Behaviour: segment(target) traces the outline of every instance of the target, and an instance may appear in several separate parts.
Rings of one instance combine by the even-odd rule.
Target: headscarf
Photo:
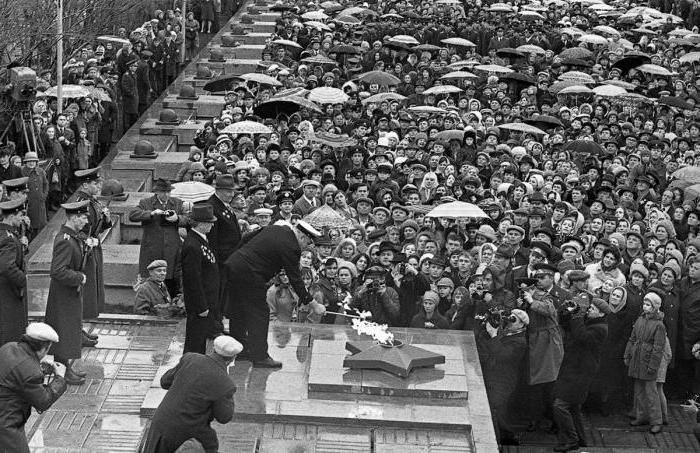
[[[617,286],[612,290],[611,294],[620,289],[623,293],[619,304],[615,305],[612,304],[608,298],[608,305],[611,313],[616,313],[623,309],[626,305],[628,294],[626,289],[622,286]]]

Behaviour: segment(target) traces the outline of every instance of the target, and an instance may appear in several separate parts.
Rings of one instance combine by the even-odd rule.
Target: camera
[[[406,271],[406,263],[401,263],[399,266],[399,272],[401,275],[405,275]]]
[[[505,313],[503,310],[496,308],[489,308],[485,314],[481,315],[476,315],[474,319],[481,321],[485,326],[486,322],[495,328],[500,327],[503,322]]]
[[[576,313],[581,310],[580,309],[580,305],[574,300],[570,300],[565,302],[562,306],[565,312],[572,314]]]
[[[174,210],[166,210],[164,214],[165,217],[170,217],[175,215],[176,214]]]
[[[11,88],[10,95],[12,99],[19,102],[30,101],[34,98],[36,94],[37,76],[35,71],[27,67],[14,67],[8,70],[9,81]]]

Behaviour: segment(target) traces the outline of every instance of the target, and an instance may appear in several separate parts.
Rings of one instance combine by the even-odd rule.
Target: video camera
[[[489,323],[492,327],[496,328],[504,326],[508,324],[516,322],[517,318],[508,310],[504,310],[496,308],[491,308],[483,315],[476,315],[475,319],[480,321],[484,324]]]
[[[6,91],[14,101],[21,102],[25,102],[33,100],[36,94],[37,78],[36,72],[28,67],[14,67],[9,69],[8,70],[8,84],[6,88]]]

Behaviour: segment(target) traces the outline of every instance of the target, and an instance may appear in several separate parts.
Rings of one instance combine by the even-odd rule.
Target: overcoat
[[[88,251],[88,256],[85,262],[85,267],[81,270],[87,277],[87,281],[82,290],[83,294],[83,319],[93,319],[97,318],[100,312],[104,311],[105,296],[104,289],[104,275],[103,252],[101,243]],[[93,237],[99,239],[100,234],[110,227],[112,223],[110,217],[103,214],[102,210],[103,208],[102,204],[93,197],[79,189],[76,193],[76,201],[89,200],[88,213],[88,222],[82,231],[87,237]]]
[[[11,341],[17,341],[25,331],[27,324],[26,286],[26,275],[24,263],[24,247],[17,237],[13,227],[0,222],[0,346]]]
[[[218,451],[218,441],[216,433],[209,425],[214,420],[223,424],[228,423],[233,418],[234,410],[233,395],[237,389],[222,363],[213,357],[196,353],[185,353],[176,367],[166,372],[161,379],[161,387],[168,390],[153,417],[149,431],[139,453],[172,453],[183,443],[191,438],[197,439],[202,445],[207,453]]]
[[[207,236],[210,246],[213,250],[220,265],[222,265],[231,255],[239,244],[241,237],[241,233],[237,218],[233,210],[214,194],[208,199],[207,203],[213,207],[213,214],[217,219]]]
[[[692,346],[700,340],[700,282],[693,283],[690,278],[686,278],[681,282],[680,315],[681,324],[680,331],[679,346],[676,351],[681,359],[689,360],[693,359],[692,354]]]
[[[46,410],[66,391],[66,385],[63,378],[57,377],[49,385],[44,385],[44,377],[36,354],[25,342],[10,342],[0,348],[0,452],[15,453],[30,453],[24,427],[31,414],[32,406],[40,413]]]
[[[27,214],[30,219],[30,227],[33,229],[42,229],[48,222],[46,206],[46,201],[49,191],[49,185],[46,173],[43,168],[37,167],[30,169],[27,167],[22,167],[22,175],[29,178],[27,182],[28,193],[27,194]]]
[[[656,380],[658,371],[660,366],[666,341],[666,330],[663,322],[664,316],[663,312],[656,313],[643,313],[636,321],[626,347],[624,359],[628,367],[628,375],[633,378],[643,380]]]
[[[164,259],[168,264],[166,279],[171,279],[180,274],[180,252],[182,242],[178,233],[178,226],[187,226],[188,220],[183,214],[183,206],[181,200],[171,197],[165,203],[161,203],[155,195],[149,198],[140,200],[137,208],[130,212],[129,219],[133,222],[142,222],[143,232],[139,257],[139,272],[144,278],[148,276],[147,265],[157,259]],[[152,216],[151,212],[156,209],[166,210],[174,210],[180,218],[175,222],[168,222],[164,216]]]
[[[660,310],[664,314],[663,321],[672,351],[672,356],[669,367],[674,368],[675,364],[680,334],[679,330],[680,326],[680,317],[681,295],[678,283],[677,281],[670,291],[665,290],[658,280],[649,286],[649,290],[653,288],[662,298],[662,302]]]
[[[564,354],[563,340],[557,318],[557,313],[552,296],[538,289],[533,296],[534,300],[527,312],[530,318],[530,322],[528,326],[529,384],[534,385],[543,383],[554,382],[557,378]]]
[[[124,113],[131,114],[138,114],[139,95],[136,77],[131,71],[126,71],[122,76],[121,82],[122,104]]]
[[[214,252],[210,248],[205,238],[193,230],[189,230],[182,248],[182,254],[183,292],[185,307],[188,314],[199,314],[209,309],[211,304],[219,298],[219,270]]]
[[[82,322],[82,314],[83,292],[81,287],[84,274],[78,270],[80,266],[83,254],[83,240],[81,234],[64,225],[63,225],[55,237],[50,275],[51,279],[46,309],[45,322],[54,328],[58,334],[60,341],[52,346],[50,353],[54,355],[58,361],[81,358],[82,334],[81,330]]]

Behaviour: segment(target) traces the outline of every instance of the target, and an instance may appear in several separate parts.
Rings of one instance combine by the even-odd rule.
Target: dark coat
[[[533,296],[533,302],[527,310],[530,320],[528,327],[529,361],[529,384],[532,385],[556,381],[563,358],[564,350],[562,335],[558,321],[557,309],[552,295],[540,290],[536,290]]]
[[[14,179],[22,177],[21,168],[11,164],[10,163],[6,169],[0,165],[0,183],[6,180]]]
[[[486,360],[482,361],[483,371],[489,402],[492,406],[505,407],[510,397],[515,390],[522,375],[522,371],[526,362],[527,352],[527,340],[525,330],[517,333],[500,333],[494,337],[481,342],[485,352]]]
[[[137,81],[136,76],[129,71],[127,71],[122,75],[121,82],[122,101],[123,107],[123,112],[129,114],[138,114],[139,96]]]
[[[149,65],[145,60],[140,60],[135,74],[137,87],[139,104],[144,105],[148,105],[150,100],[151,87],[150,82],[149,69]]]
[[[628,375],[633,378],[643,380],[656,380],[658,371],[662,358],[666,340],[666,330],[663,322],[664,314],[662,311],[657,313],[643,313],[637,320],[634,325],[631,336],[626,346],[624,359],[625,363],[628,367]]]
[[[214,215],[217,219],[207,236],[210,246],[213,250],[219,263],[222,264],[230,257],[238,245],[241,239],[241,233],[237,218],[233,210],[220,199],[216,195],[212,195],[207,202],[212,205]]]
[[[270,225],[244,237],[240,246],[226,262],[227,271],[243,266],[249,270],[243,279],[240,275],[228,275],[229,280],[253,287],[264,288],[269,280],[283,268],[286,272],[291,286],[299,297],[300,303],[305,304],[309,302],[311,298],[302,281],[299,265],[299,259],[301,255],[301,249],[294,233],[288,226]],[[231,299],[226,304],[226,315],[236,312],[231,310]],[[262,299],[259,303],[266,303]]]
[[[426,314],[424,310],[420,310],[413,318],[410,323],[408,327],[417,328],[430,328],[425,326],[425,322],[430,322],[435,326],[432,328],[439,329],[449,329],[449,321],[436,310],[435,311],[430,319],[427,319]]]
[[[219,270],[215,255],[206,240],[199,233],[189,229],[182,248],[182,266],[184,303],[188,314],[199,314],[209,309],[212,303],[218,300],[219,294]]]
[[[681,359],[689,360],[693,359],[691,351],[694,344],[700,341],[700,282],[693,283],[689,277],[681,281],[680,288],[681,292],[680,305],[680,315],[681,325],[678,351]]]
[[[83,294],[83,319],[93,319],[97,318],[100,312],[104,311],[105,298],[104,287],[104,275],[103,252],[101,243],[89,251],[84,269],[79,270],[87,275],[87,281],[82,290]],[[99,239],[100,235],[112,225],[111,218],[103,214],[102,210],[103,208],[102,204],[93,197],[86,193],[80,190],[76,192],[76,201],[89,200],[88,222],[82,231],[87,237],[91,237]]]
[[[149,315],[153,316],[157,314],[154,307],[155,305],[171,303],[171,298],[168,292],[167,286],[163,283],[158,282],[150,278],[141,284],[136,292],[134,307],[134,314],[145,315]]]
[[[0,222],[0,346],[11,341],[17,341],[25,331],[27,324],[26,281],[26,272],[24,262],[24,247],[19,240],[13,228],[6,224]]]
[[[581,404],[587,399],[588,391],[600,366],[601,350],[608,332],[607,324],[604,317],[592,319],[584,319],[584,317],[574,317],[569,322],[564,347],[564,357],[555,386],[555,397],[574,404]]]
[[[51,354],[55,355],[57,361],[80,358],[82,338],[81,330],[82,320],[83,293],[81,287],[84,274],[79,271],[83,253],[83,241],[79,233],[63,225],[55,237],[53,247],[53,254],[50,274],[51,278],[46,309],[45,322],[53,327],[59,335],[60,342],[51,347]]]
[[[148,277],[147,266],[154,260],[163,258],[168,264],[166,279],[172,279],[180,273],[180,259],[181,241],[178,231],[178,226],[185,226],[189,223],[189,219],[183,215],[182,201],[176,198],[170,197],[166,203],[162,204],[155,196],[140,201],[138,207],[130,212],[129,219],[133,222],[142,222],[143,234],[139,257],[139,273],[144,277]],[[167,222],[163,216],[152,217],[151,212],[156,209],[173,210],[178,214],[179,218],[177,222]]]
[[[218,450],[218,442],[216,433],[209,425],[214,420],[225,425],[233,418],[234,412],[233,394],[237,390],[222,362],[211,356],[194,353],[185,353],[176,367],[166,372],[161,379],[161,388],[168,390],[153,417],[150,428],[139,452],[144,453],[173,453],[182,443],[191,438],[197,439],[208,452]]]
[[[33,170],[26,167],[22,167],[22,175],[29,178],[27,184],[28,191],[27,198],[27,214],[30,219],[30,227],[33,229],[42,229],[48,222],[46,206],[46,201],[49,191],[49,185],[46,173],[43,169],[37,166]]]
[[[32,406],[40,413],[47,410],[66,391],[66,385],[63,378],[57,377],[48,385],[44,385],[44,377],[36,354],[25,342],[12,342],[0,347],[0,407],[0,451],[4,453],[30,453],[24,427],[31,414]]]
[[[656,292],[662,296],[662,302],[660,310],[664,315],[663,322],[666,329],[666,333],[671,347],[672,357],[668,367],[674,368],[677,354],[677,350],[679,343],[679,330],[680,324],[679,320],[681,301],[681,294],[677,282],[670,292],[663,289],[659,281],[651,284],[649,288],[656,288]]]

